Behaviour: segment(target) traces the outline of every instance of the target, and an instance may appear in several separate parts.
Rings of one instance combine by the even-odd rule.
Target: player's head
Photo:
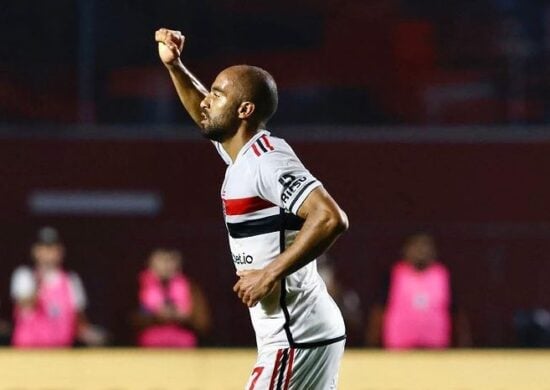
[[[403,250],[405,259],[419,269],[424,269],[434,261],[436,256],[436,250],[434,237],[427,233],[417,233],[407,238]]]
[[[215,141],[223,141],[234,135],[243,121],[248,123],[248,128],[256,129],[266,125],[277,109],[278,101],[277,86],[272,76],[266,71],[258,67],[246,65],[237,65],[225,69],[215,79],[210,92],[201,103],[201,109],[203,116],[202,127],[204,136]]]
[[[38,231],[37,238],[31,249],[31,255],[37,267],[44,270],[55,269],[61,266],[64,256],[65,251],[57,230],[51,227],[43,227]]]
[[[181,266],[182,258],[180,251],[160,248],[152,252],[149,258],[149,268],[159,279],[163,280],[167,280],[171,278],[176,275],[179,271]]]

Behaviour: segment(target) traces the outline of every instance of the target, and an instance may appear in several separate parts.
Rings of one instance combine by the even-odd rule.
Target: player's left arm
[[[326,190],[321,185],[311,192],[296,213],[305,221],[293,244],[280,254],[276,259],[263,269],[242,271],[238,272],[239,280],[234,286],[234,290],[242,301],[249,307],[256,305],[261,299],[270,293],[281,279],[294,272],[324,253],[349,226],[348,217]]]

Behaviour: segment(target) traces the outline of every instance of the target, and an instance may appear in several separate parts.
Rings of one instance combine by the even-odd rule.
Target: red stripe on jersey
[[[277,376],[279,368],[280,358],[281,360],[283,350],[281,349],[279,349],[276,356],[275,363],[270,383],[269,390],[273,390],[274,385],[275,383],[275,379]]]
[[[226,215],[240,215],[249,213],[269,208],[275,206],[275,205],[266,200],[259,197],[248,197],[250,198],[223,199],[224,209]]]
[[[270,143],[266,135],[263,135],[261,138],[261,140],[263,140],[265,144],[270,150],[274,150],[273,146]]]
[[[261,153],[259,151],[255,144],[252,144],[252,148],[254,152],[256,155],[257,156],[259,157]]]
[[[284,386],[284,390],[288,390],[291,377],[292,376],[293,364],[295,350],[296,349],[292,348],[290,350],[288,366],[287,374]]]

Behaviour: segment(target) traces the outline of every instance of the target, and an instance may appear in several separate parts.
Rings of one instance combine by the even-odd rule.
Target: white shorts
[[[246,386],[245,390],[331,390],[337,388],[338,374],[344,350],[345,341],[340,341],[329,345],[306,349],[296,348],[272,349],[259,352],[256,364]]]

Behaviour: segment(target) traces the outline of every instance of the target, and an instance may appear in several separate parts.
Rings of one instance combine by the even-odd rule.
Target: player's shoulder
[[[294,152],[287,142],[284,139],[274,136],[267,132],[262,132],[249,147],[249,154],[252,159],[256,160],[258,164],[291,156],[295,156]]]

